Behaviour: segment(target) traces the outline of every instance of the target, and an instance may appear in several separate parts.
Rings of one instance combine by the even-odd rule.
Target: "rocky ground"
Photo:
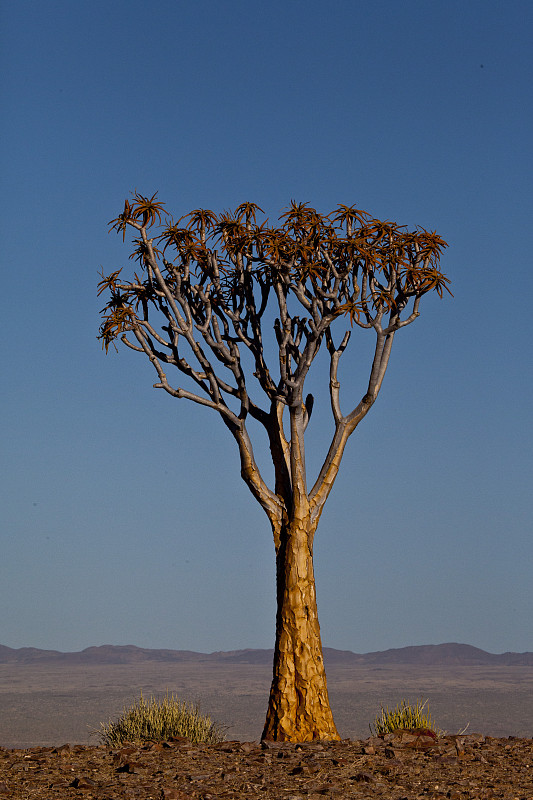
[[[345,798],[401,800],[488,800],[495,797],[504,800],[533,800],[533,739],[497,739],[475,734],[438,737],[422,731],[410,733],[404,731],[366,740],[296,744],[226,742],[216,745],[193,745],[186,740],[177,739],[162,743],[134,744],[115,749],[102,746],[66,745],[52,748],[0,749],[0,797],[16,800],[79,798],[86,800],[225,800],[253,800],[311,800],[321,798]]]

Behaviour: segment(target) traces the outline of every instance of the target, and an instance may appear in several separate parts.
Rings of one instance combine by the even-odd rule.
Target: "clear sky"
[[[355,204],[382,218],[435,230],[450,243],[441,265],[452,280],[455,298],[426,297],[420,320],[398,334],[380,399],[351,440],[317,534],[315,549],[319,610],[324,645],[359,652],[450,641],[466,642],[493,652],[533,650],[531,409],[532,185],[532,2],[480,0],[267,0],[90,0],[4,0],[1,15],[2,192],[0,196],[2,306],[0,644],[71,650],[106,643],[210,651],[274,645],[274,552],[268,520],[241,481],[234,441],[214,413],[154,390],[151,366],[133,352],[104,355],[96,338],[102,301],[95,296],[99,268],[109,272],[128,262],[128,247],[107,228],[132,190],[159,195],[176,217],[200,206],[220,211],[252,199],[275,219],[293,197],[327,213],[339,203]],[[361,390],[356,379],[372,333],[355,330],[343,388],[345,409]],[[316,404],[308,453],[312,472],[324,454],[330,426],[328,403]]]

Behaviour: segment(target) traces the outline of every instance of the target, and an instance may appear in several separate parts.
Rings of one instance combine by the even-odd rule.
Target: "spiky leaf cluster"
[[[137,232],[131,257],[141,266],[132,280],[123,280],[121,269],[101,278],[98,293],[109,292],[99,336],[106,350],[115,339],[133,330],[139,342],[137,349],[154,350],[157,342],[166,350],[162,361],[174,363],[198,381],[199,377],[178,353],[179,338],[184,336],[195,351],[190,335],[192,325],[224,366],[234,371],[240,345],[247,347],[254,357],[261,386],[270,398],[288,397],[308,367],[325,335],[330,349],[329,329],[334,319],[347,314],[351,324],[389,334],[416,318],[421,297],[432,290],[442,295],[449,281],[439,268],[440,255],[446,244],[436,233],[421,229],[414,231],[373,218],[358,208],[341,205],[325,216],[303,203],[292,202],[273,227],[267,219],[257,219],[263,212],[255,203],[243,203],[234,210],[218,214],[206,209],[197,209],[174,222],[154,195],[148,198],[136,193],[110,226],[124,236],[128,226]],[[270,297],[275,297],[279,312],[275,332],[280,351],[281,382],[273,380],[264,362],[261,323]],[[157,309],[166,319],[164,339],[150,326],[151,310]],[[301,310],[297,315],[288,306],[291,297]]]
[[[212,313],[237,315],[243,323],[249,294],[258,288],[264,302],[272,289],[296,295],[315,323],[321,318],[346,313],[358,324],[369,326],[384,314],[391,314],[391,324],[395,325],[410,300],[435,289],[441,297],[449,282],[439,268],[440,255],[446,244],[437,234],[423,229],[411,232],[393,223],[383,222],[354,207],[341,206],[325,217],[306,204],[292,202],[276,228],[257,220],[258,205],[244,202],[233,211],[218,215],[207,209],[197,209],[174,223],[156,199],[135,194],[132,202],[126,201],[124,211],[111,225],[124,236],[128,225],[146,232],[167,215],[166,225],[149,242],[143,237],[134,240],[135,248],[132,255],[149,274],[124,285],[119,279],[120,270],[101,280],[99,290],[111,290],[111,298],[105,309],[105,320],[101,332],[105,347],[127,328],[126,307],[131,315],[148,303],[158,304],[158,290],[154,283],[151,256],[160,259],[166,286],[173,296],[177,291],[186,296],[198,315],[207,317],[207,308]],[[254,310],[260,319],[262,306]]]

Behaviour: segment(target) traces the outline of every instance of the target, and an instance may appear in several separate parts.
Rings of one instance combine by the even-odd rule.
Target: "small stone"
[[[53,749],[52,752],[56,754],[67,755],[71,754],[70,753],[70,744],[66,743]]]
[[[140,765],[134,762],[126,761],[115,769],[116,773],[124,773],[131,774],[135,773]]]
[[[380,737],[371,737],[365,741],[367,746],[371,746],[375,748],[382,747],[384,746],[384,738]]]
[[[251,752],[256,749],[258,745],[257,744],[256,742],[244,742],[240,743],[240,750],[245,753],[247,754]]]
[[[165,742],[166,743],[158,742],[153,742],[148,745],[147,750],[150,752],[162,752],[165,748],[169,748],[172,746],[171,745]]]
[[[183,792],[173,787],[163,787],[161,790],[160,800],[191,800],[191,795]]]
[[[371,783],[375,781],[375,777],[371,773],[365,772],[360,772],[351,777],[351,780],[361,783]]]
[[[97,782],[91,778],[83,777],[77,777],[68,785],[74,788],[81,789],[92,789],[98,786]]]
[[[191,744],[190,740],[186,737],[180,736],[173,736],[168,739],[168,743],[180,745],[187,744]]]
[[[220,743],[213,746],[213,749],[224,752],[234,752],[241,749],[241,743],[238,741],[226,741],[221,743]]]
[[[316,774],[319,770],[319,767],[313,764],[299,764],[291,770],[290,774],[295,775],[303,775],[308,776]]]
[[[393,759],[397,758],[399,754],[398,750],[392,747],[386,747],[384,752],[386,757],[389,759]]]

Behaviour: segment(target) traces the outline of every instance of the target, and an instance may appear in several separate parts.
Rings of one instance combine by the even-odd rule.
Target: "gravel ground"
[[[162,743],[131,744],[114,749],[103,746],[65,745],[56,747],[23,749],[0,749],[0,797],[16,800],[54,800],[58,798],[83,798],[87,800],[231,800],[317,800],[321,798],[342,798],[402,800],[484,800],[533,800],[533,740],[513,738],[499,739],[476,734],[436,737],[423,730],[415,733],[399,732],[377,738],[296,744],[245,742],[232,741],[210,746],[192,744],[186,740],[177,739]]]

